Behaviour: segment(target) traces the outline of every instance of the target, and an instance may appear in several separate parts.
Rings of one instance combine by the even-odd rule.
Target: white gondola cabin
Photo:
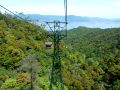
[[[45,48],[50,49],[52,48],[52,42],[45,42]]]

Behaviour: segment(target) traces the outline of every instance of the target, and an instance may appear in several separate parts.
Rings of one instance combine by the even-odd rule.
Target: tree
[[[113,90],[120,90],[120,80],[116,80],[113,85]]]
[[[34,90],[34,82],[36,79],[36,75],[38,74],[40,67],[38,66],[40,66],[37,60],[36,59],[36,54],[31,54],[33,55],[29,55],[24,58],[21,63],[22,63],[21,67],[17,70],[20,71],[22,70],[24,72],[28,72],[30,75],[30,85],[29,89],[32,90]]]
[[[10,78],[6,80],[5,83],[3,83],[0,89],[3,90],[20,90],[20,88],[15,79]]]

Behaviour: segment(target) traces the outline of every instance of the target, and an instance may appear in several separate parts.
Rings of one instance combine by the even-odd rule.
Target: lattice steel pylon
[[[51,31],[51,36],[53,40],[54,48],[53,57],[51,69],[50,81],[50,85],[49,90],[53,90],[53,85],[58,88],[56,89],[59,90],[64,90],[64,84],[63,80],[62,71],[61,59],[63,55],[61,52],[60,43],[63,38],[67,37],[67,23],[68,25],[67,20],[67,0],[64,0],[65,15],[65,19],[64,21],[60,21],[46,22],[49,27]]]

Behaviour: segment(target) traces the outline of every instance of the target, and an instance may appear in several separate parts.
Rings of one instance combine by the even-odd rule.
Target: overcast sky
[[[94,17],[112,18],[120,18],[120,0],[68,0],[68,14],[71,15],[85,16]],[[63,15],[64,13],[64,3],[63,5],[64,0],[0,0],[0,4],[12,11],[15,12],[15,11],[20,12],[22,12],[26,14],[34,14],[51,15]],[[0,9],[1,11],[1,7]]]

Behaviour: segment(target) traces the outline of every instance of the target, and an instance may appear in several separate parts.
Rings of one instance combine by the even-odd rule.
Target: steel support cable
[[[26,20],[24,19],[13,12],[1,5],[0,6],[1,7],[4,9],[17,17],[22,20]]]
[[[65,49],[66,47],[67,35],[67,26],[68,22],[67,11],[68,7],[67,9],[67,0],[64,0],[64,6],[65,18],[65,37],[66,35],[65,40]]]
[[[66,26],[67,24],[67,0],[64,0],[64,6],[65,18]]]
[[[68,25],[67,16],[67,0],[64,0],[64,6],[65,18],[65,28],[66,38],[67,36],[67,23]]]

